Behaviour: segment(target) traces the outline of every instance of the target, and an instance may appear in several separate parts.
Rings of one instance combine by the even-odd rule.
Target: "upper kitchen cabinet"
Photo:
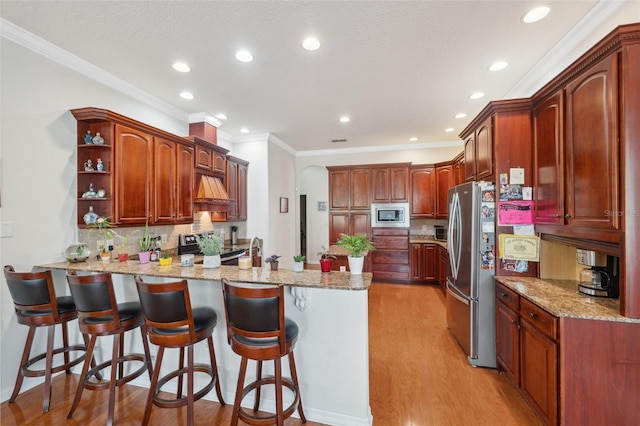
[[[193,148],[190,141],[104,109],[92,108],[80,108],[71,111],[78,123],[78,224],[81,228],[86,226],[83,216],[90,206],[98,216],[111,218],[118,226],[148,224],[166,224],[189,223],[193,221],[191,202],[193,179]],[[100,144],[89,144],[84,141],[87,132],[94,135],[100,132],[104,142]],[[89,185],[93,188],[98,196],[93,196],[88,189]],[[97,168],[98,157],[102,165],[102,171]],[[94,167],[87,167],[90,159]]]
[[[465,182],[464,169],[465,165],[464,160],[464,151],[459,154],[452,160],[453,174],[453,186],[456,186],[460,184]]]
[[[448,190],[453,186],[453,166],[450,164],[435,165],[436,194],[435,199],[435,219],[448,219]]]
[[[371,169],[372,191],[372,203],[382,203],[389,202],[393,203],[400,202],[409,202],[409,193],[410,189],[409,180],[409,163],[404,163],[400,164],[387,164],[383,167],[374,167]]]
[[[232,201],[231,207],[227,214],[227,221],[243,221],[247,220],[247,182],[249,162],[232,156],[227,156],[227,164],[226,183],[227,191]]]
[[[369,210],[371,202],[371,168],[367,166],[340,166],[338,167],[327,167],[329,174],[329,194],[330,204],[329,208],[332,210]]]
[[[435,218],[435,168],[431,165],[414,165],[410,169],[411,183],[410,218]]]
[[[490,102],[459,136],[464,142],[464,173],[466,181],[488,181],[495,182],[501,173],[509,173],[510,168],[525,168],[525,185],[532,186],[531,159],[532,154],[530,109],[532,102],[528,99],[512,99],[514,100],[494,101]]]

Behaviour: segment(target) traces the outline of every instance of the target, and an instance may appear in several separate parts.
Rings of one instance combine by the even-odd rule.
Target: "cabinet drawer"
[[[371,255],[372,261],[376,264],[399,264],[409,266],[409,254],[408,250],[374,250]]]
[[[496,283],[496,298],[499,300],[511,309],[517,312],[519,309],[519,298],[518,294],[508,288],[500,283]]]
[[[551,339],[557,339],[557,325],[558,319],[554,316],[533,303],[523,298],[520,300],[520,314],[523,319],[531,324],[541,332]]]

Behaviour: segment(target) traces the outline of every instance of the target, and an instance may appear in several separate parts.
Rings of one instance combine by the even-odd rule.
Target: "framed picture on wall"
[[[280,213],[287,213],[288,211],[288,198],[284,197],[280,197]]]

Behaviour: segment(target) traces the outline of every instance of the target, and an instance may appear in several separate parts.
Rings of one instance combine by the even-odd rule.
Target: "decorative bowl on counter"
[[[83,243],[74,243],[68,247],[65,251],[65,256],[68,261],[72,263],[84,262],[90,257],[91,253],[87,245]]]

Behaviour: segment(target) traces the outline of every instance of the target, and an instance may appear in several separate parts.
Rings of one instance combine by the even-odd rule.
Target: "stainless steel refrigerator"
[[[446,318],[448,328],[466,354],[471,365],[496,368],[495,289],[494,277],[495,265],[495,189],[492,183],[469,182],[450,189],[448,194],[449,210],[449,221],[447,237],[447,245],[450,261],[450,267],[447,273]]]

